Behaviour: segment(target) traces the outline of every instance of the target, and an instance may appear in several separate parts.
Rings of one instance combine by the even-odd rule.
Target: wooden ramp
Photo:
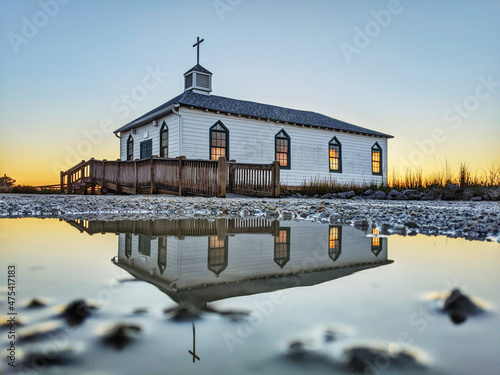
[[[228,162],[223,156],[216,160],[191,160],[183,157],[175,158],[163,158],[152,156],[151,158],[131,161],[112,161],[91,159],[80,163],[66,171],[60,171],[60,191],[70,194],[95,194],[98,190],[100,193],[149,194],[157,193],[164,194],[209,196],[216,197],[226,197],[226,193],[242,194],[246,195],[268,197],[278,197],[280,193],[280,172],[279,163],[275,161],[270,164],[248,164]]]

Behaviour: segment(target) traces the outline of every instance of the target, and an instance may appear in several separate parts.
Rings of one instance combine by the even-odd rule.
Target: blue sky
[[[407,1],[326,1],[217,0],[213,1],[107,0],[0,0],[0,172],[9,174],[22,183],[55,183],[58,179],[57,169],[74,161],[91,157],[113,159],[118,157],[118,139],[110,132],[183,91],[182,74],[196,63],[196,51],[192,46],[198,35],[206,40],[201,46],[201,64],[214,73],[212,94],[314,111],[396,136],[389,143],[389,168],[421,167],[427,170],[444,165],[445,157],[451,165],[465,159],[474,168],[486,168],[489,163],[500,160],[500,1]],[[144,80],[153,70],[156,74],[144,94]],[[136,99],[125,104],[127,110],[117,111],[134,92]]]

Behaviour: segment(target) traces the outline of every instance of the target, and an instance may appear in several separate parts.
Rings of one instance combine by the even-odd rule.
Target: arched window
[[[208,269],[213,272],[214,272],[217,277],[225,270],[228,264],[228,238],[226,237],[221,240],[216,236],[210,236],[208,240]]]
[[[334,261],[335,261],[339,258],[341,254],[342,242],[342,227],[340,226],[330,226],[329,229],[329,247],[328,254],[330,258]]]
[[[151,237],[149,236],[143,235],[139,235],[139,246],[138,250],[140,254],[147,256],[151,256]]]
[[[158,238],[158,253],[157,264],[160,272],[163,276],[163,274],[166,268],[167,260],[167,237],[163,236]]]
[[[210,128],[210,160],[218,160],[219,157],[224,156],[227,160],[229,157],[229,131],[220,120]]]
[[[168,156],[168,127],[165,121],[164,121],[160,130],[160,157],[163,157],[167,158]]]
[[[329,172],[342,173],[341,144],[336,137],[334,137],[330,140],[329,145]]]
[[[291,169],[290,162],[290,138],[288,134],[282,129],[275,135],[275,160],[279,162],[281,169]]]
[[[382,149],[378,143],[377,141],[372,147],[371,152],[372,150],[372,174],[375,175],[382,175]]]
[[[373,237],[371,239],[371,250],[374,254],[377,258],[378,256],[382,250],[382,239],[383,238],[379,237],[379,233],[378,229],[372,229],[372,233]]]
[[[128,260],[131,257],[132,253],[132,234],[128,233],[126,233],[125,236],[125,255]]]
[[[290,228],[280,228],[279,233],[277,237],[275,237],[274,246],[274,260],[282,269],[290,259]]]
[[[133,139],[131,135],[129,135],[127,142],[127,146],[126,150],[127,159],[125,160],[133,160],[133,149],[134,147],[133,142],[134,144]]]

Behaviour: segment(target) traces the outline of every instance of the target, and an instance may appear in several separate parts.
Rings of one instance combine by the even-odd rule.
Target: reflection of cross
[[[194,364],[197,359],[199,362],[200,358],[196,355],[195,344],[195,327],[194,322],[192,323],[193,327],[193,351],[189,350],[188,352],[193,356],[193,362]]]
[[[198,38],[197,36],[197,41],[193,46],[193,47],[197,47],[197,64],[199,64],[199,50],[200,44],[205,40],[203,39],[200,40],[199,36]]]

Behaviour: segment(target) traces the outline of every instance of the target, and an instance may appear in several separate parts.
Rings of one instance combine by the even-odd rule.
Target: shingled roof
[[[393,138],[393,136],[361,127],[314,112],[292,109],[259,103],[235,99],[212,95],[199,94],[191,91],[185,91],[183,94],[179,95],[131,122],[114,131],[114,133],[123,132],[138,127],[151,120],[155,114],[160,115],[167,112],[176,105],[185,106],[222,112],[274,121],[286,122],[290,124],[313,126],[329,129],[387,138]]]

